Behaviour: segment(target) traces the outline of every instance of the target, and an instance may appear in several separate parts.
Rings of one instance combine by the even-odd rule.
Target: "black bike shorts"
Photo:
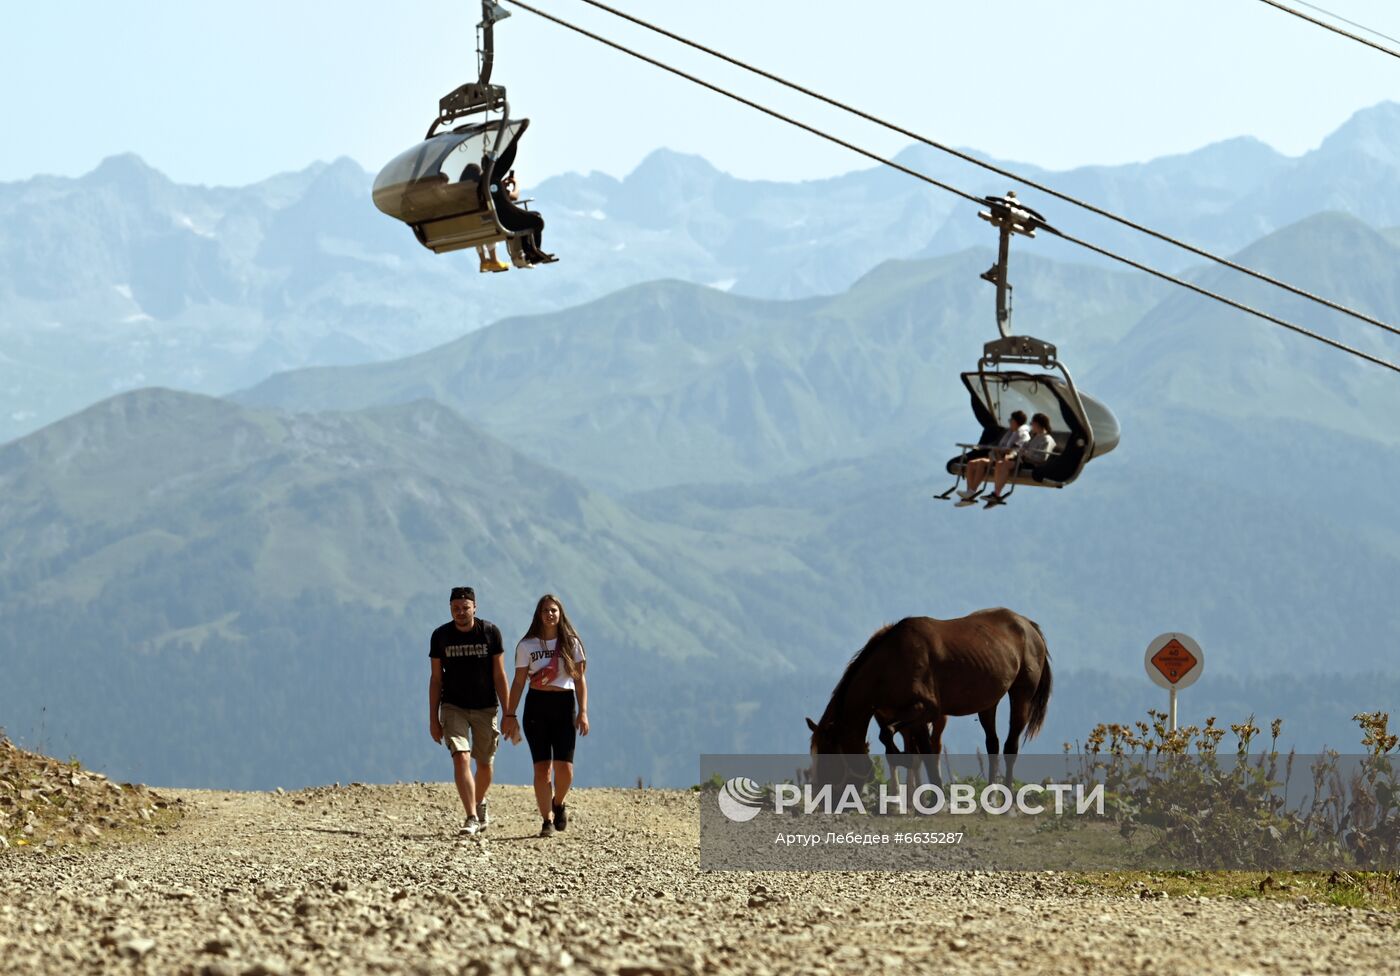
[[[534,763],[553,761],[572,763],[576,744],[575,713],[575,694],[571,691],[531,691],[527,695],[523,713],[522,730],[527,740]]]

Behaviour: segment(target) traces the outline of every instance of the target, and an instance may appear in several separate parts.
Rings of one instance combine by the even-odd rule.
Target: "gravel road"
[[[1144,899],[1094,894],[1061,876],[1046,874],[785,874],[703,873],[698,870],[698,796],[687,792],[592,789],[574,792],[568,832],[541,840],[531,797],[523,786],[492,789],[493,824],[484,838],[456,838],[457,799],[448,785],[351,786],[280,794],[162,790],[185,803],[185,821],[165,836],[127,844],[0,852],[0,973],[174,973],[245,976],[303,973],[549,973],[579,971],[637,976],[666,973],[1015,973],[1158,974],[1395,973],[1400,962],[1400,920],[1390,914],[1319,905],[1219,899]]]

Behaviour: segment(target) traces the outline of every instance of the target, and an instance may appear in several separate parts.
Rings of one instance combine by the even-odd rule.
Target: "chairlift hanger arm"
[[[1003,197],[984,197],[988,210],[979,212],[978,216],[995,226],[999,233],[998,257],[996,263],[980,277],[997,286],[997,322],[999,331],[1003,339],[1011,338],[1011,294],[1013,289],[1008,280],[1008,268],[1011,236],[1018,234],[1033,238],[1036,230],[1043,227],[1052,230],[1038,212],[1020,203],[1016,198],[1014,191],[1010,191]],[[1050,353],[1053,359],[1053,346]]]
[[[485,86],[489,85],[494,59],[494,24],[512,15],[494,0],[482,0],[482,22],[477,26],[481,33],[481,43],[478,85]]]

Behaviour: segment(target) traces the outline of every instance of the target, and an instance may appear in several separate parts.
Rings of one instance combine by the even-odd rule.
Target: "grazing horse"
[[[881,740],[892,752],[894,732],[904,735],[907,750],[922,754],[931,783],[938,783],[938,756],[948,716],[977,715],[985,733],[990,780],[996,780],[1001,743],[996,732],[996,708],[1002,696],[1010,697],[1011,713],[1006,749],[1006,781],[1009,787],[1020,742],[1035,736],[1044,721],[1052,686],[1049,652],[1038,624],[1012,611],[996,607],[951,620],[917,617],[905,618],[876,632],[848,664],[819,722],[806,719],[812,731],[811,749],[814,756],[826,754],[856,755],[868,752],[866,731],[872,717],[879,723]]]

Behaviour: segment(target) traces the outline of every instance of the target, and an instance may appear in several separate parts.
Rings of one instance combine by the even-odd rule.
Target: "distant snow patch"
[[[116,292],[124,298],[128,300],[133,300],[133,293],[129,284],[115,284],[113,287]]]
[[[199,236],[211,239],[215,236],[211,231],[198,227],[188,215],[182,214],[175,214],[173,215],[177,225],[189,230]]]
[[[605,220],[606,216],[605,212],[599,209],[595,209],[585,214],[589,218],[600,221]]]
[[[726,278],[710,283],[708,287],[718,290],[727,292],[731,290],[737,282],[737,278]]]
[[[125,317],[121,320],[123,324],[132,324],[141,322],[154,321],[153,317],[145,313],[137,313]]]
[[[625,249],[626,246],[626,242],[620,242],[616,244],[610,249],[614,252],[619,252]]]

